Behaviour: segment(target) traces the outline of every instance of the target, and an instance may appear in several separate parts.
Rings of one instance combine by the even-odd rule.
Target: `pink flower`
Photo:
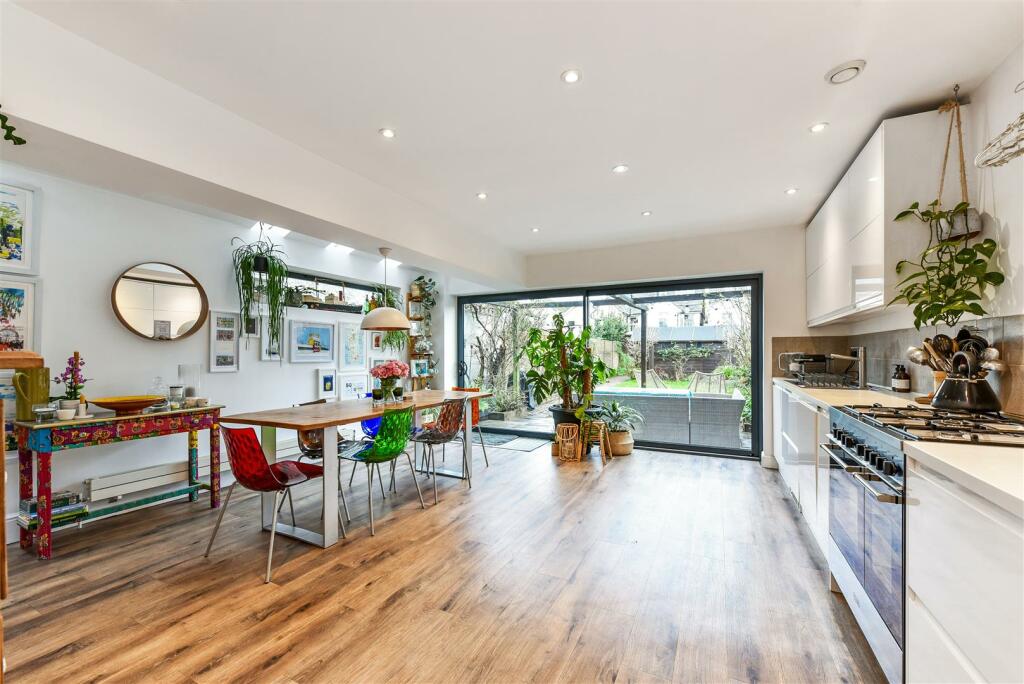
[[[370,374],[377,379],[399,378],[408,376],[409,372],[409,368],[407,364],[397,360],[391,360],[371,369]]]

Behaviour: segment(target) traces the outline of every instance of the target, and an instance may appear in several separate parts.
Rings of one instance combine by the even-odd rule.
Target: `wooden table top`
[[[65,421],[53,420],[44,422],[26,421],[16,421],[14,425],[32,430],[86,426],[91,424],[142,419],[159,418],[212,411],[222,409],[223,405],[211,404],[203,407],[185,408],[172,410],[143,412],[139,414],[118,416],[112,411],[99,410],[90,418],[75,418]]]
[[[493,396],[491,392],[470,392],[439,390],[418,390],[406,394],[407,399],[403,403],[374,407],[371,399],[348,400],[231,415],[220,417],[221,423],[239,424],[301,430],[319,429],[358,422],[381,416],[386,409],[412,408],[419,410],[440,406],[447,399],[463,399],[486,398]]]

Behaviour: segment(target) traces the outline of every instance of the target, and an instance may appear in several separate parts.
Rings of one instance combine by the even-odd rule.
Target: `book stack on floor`
[[[87,516],[89,511],[86,503],[82,501],[80,493],[67,491],[53,493],[53,501],[51,525],[56,526],[66,524]],[[39,522],[36,497],[21,500],[17,524],[24,529],[33,530],[38,527]]]

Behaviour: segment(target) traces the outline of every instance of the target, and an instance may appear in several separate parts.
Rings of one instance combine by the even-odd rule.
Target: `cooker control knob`
[[[863,458],[868,458],[871,451],[865,444],[858,444],[856,447],[856,451],[857,455]]]
[[[894,462],[890,460],[886,460],[883,464],[882,468],[882,472],[887,475],[893,476],[897,473],[898,468]]]

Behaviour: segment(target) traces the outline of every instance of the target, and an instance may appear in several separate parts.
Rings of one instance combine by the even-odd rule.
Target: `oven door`
[[[831,464],[829,476],[829,534],[842,554],[859,583],[863,586],[865,561],[864,542],[864,489],[854,476],[864,470],[845,455],[841,447],[831,444],[822,444],[818,446],[829,454]]]
[[[869,598],[898,644],[903,649],[904,635],[903,629],[904,619],[903,542],[904,509],[902,491],[895,490],[874,474],[855,474],[855,478],[864,492],[865,520],[864,530],[865,564],[863,586]]]

